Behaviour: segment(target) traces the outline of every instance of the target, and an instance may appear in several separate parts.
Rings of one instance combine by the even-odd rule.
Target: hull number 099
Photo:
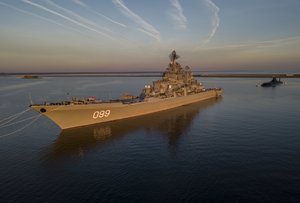
[[[93,114],[93,119],[101,118],[106,117],[108,117],[110,114],[110,110],[102,110],[100,111],[95,111]]]

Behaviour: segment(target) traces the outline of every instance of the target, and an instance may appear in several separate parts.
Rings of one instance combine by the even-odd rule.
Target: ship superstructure
[[[153,97],[165,98],[185,96],[198,93],[205,91],[204,86],[195,79],[189,67],[182,68],[180,64],[175,60],[179,58],[175,50],[170,54],[171,61],[163,74],[162,79],[154,81],[152,85],[146,85],[143,91],[146,98]]]

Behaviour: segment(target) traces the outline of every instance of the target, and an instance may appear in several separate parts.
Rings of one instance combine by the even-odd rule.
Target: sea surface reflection
[[[266,79],[248,78],[199,78],[208,87],[223,87],[224,94],[221,100],[211,100],[150,115],[91,126],[62,131],[47,118],[41,117],[29,127],[11,136],[2,137],[0,141],[0,202],[7,202],[140,202],[299,202],[300,196],[299,181],[300,161],[300,124],[299,114],[300,79],[285,79],[286,84],[272,88],[256,87]],[[46,101],[62,101],[66,99],[66,93],[79,97],[92,95],[102,99],[117,98],[125,91],[138,96],[140,88],[156,79],[149,77],[90,77],[74,78],[70,77],[44,78],[33,81],[10,77],[3,77],[0,81],[0,105],[1,119],[28,108],[30,92],[33,101],[37,103]],[[0,134],[17,130],[21,125],[1,129]],[[36,115],[36,112],[28,112],[24,118]]]
[[[60,160],[65,160],[69,158],[82,157],[92,149],[101,147],[125,136],[139,131],[143,131],[147,133],[164,136],[168,139],[168,143],[169,147],[172,151],[176,151],[176,147],[180,141],[180,139],[188,130],[196,116],[198,116],[205,109],[222,100],[222,98],[214,98],[209,100],[164,111],[143,116],[94,125],[63,130],[58,137],[53,145],[51,145],[47,154],[48,160],[55,161]]]

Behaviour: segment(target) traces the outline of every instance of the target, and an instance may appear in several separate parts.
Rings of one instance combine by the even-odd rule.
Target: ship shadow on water
[[[91,150],[96,148],[98,149],[123,137],[131,133],[134,133],[140,131],[145,131],[146,133],[159,134],[167,137],[168,142],[170,149],[175,149],[181,137],[187,132],[193,121],[201,111],[202,111],[222,100],[222,98],[214,98],[208,100],[160,112],[142,116],[115,121],[87,126],[63,130],[48,151],[46,156],[49,161],[66,160],[64,159],[81,157]]]

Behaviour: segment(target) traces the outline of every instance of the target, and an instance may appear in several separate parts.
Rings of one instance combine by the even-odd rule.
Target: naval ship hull
[[[199,93],[186,96],[177,97],[173,97],[162,99],[156,98],[139,102],[125,104],[121,102],[111,102],[92,104],[84,105],[86,104],[56,105],[31,105],[31,108],[42,114],[46,116],[58,125],[61,129],[65,129],[105,122],[129,118],[157,112],[189,104],[198,102],[212,98],[217,98],[223,93],[222,89],[214,89]]]

